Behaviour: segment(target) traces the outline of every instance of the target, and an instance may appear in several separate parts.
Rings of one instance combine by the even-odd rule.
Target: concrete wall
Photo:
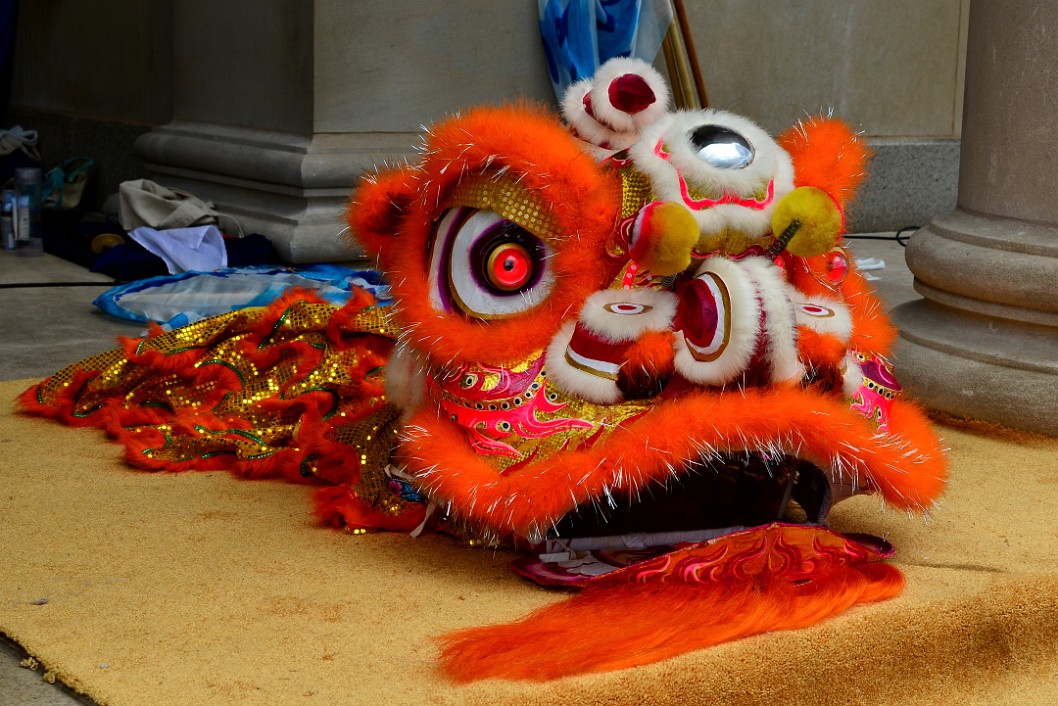
[[[316,122],[318,132],[338,131],[357,124],[362,130],[383,132],[418,131],[420,126],[471,105],[527,98],[553,100],[539,35],[536,1],[462,0],[458,2],[423,2],[419,0],[359,0],[353,4],[342,0],[316,0],[317,47]],[[340,33],[321,30],[336,26],[344,28]]]
[[[224,0],[175,0],[172,35],[181,39],[174,48],[173,87],[174,119],[306,134],[348,132],[418,132],[419,126],[471,104],[529,97],[547,100],[551,95],[538,39],[536,10],[532,3],[465,0],[455,12],[451,3],[430,3],[419,0]],[[468,30],[467,17],[473,17],[482,31]]]
[[[144,168],[132,145],[135,139],[152,127],[171,120],[173,112],[172,79],[173,73],[172,0],[21,0],[12,59],[9,104],[0,109],[0,128],[17,124],[38,130],[43,164],[48,168],[72,156],[86,155],[96,160],[95,177],[85,194],[86,205],[97,207],[124,180],[141,176]]]
[[[313,113],[314,81],[314,28],[310,2],[300,0],[175,0],[173,17],[174,65],[172,89],[175,119],[307,134],[314,132]]]
[[[848,214],[849,227],[862,232],[895,230],[927,223],[932,216],[952,210],[956,202],[969,0],[814,0],[799,2],[767,0],[709,0],[687,4],[711,105],[747,115],[772,132],[780,132],[805,113],[830,110],[864,133],[875,151],[867,183]]]
[[[173,121],[302,134],[357,133],[386,151],[428,122],[467,105],[523,96],[552,99],[537,31],[535,2],[378,0],[23,0],[17,33],[11,103],[0,117],[5,125],[18,120],[42,128],[45,162],[88,151],[130,179],[137,164],[119,149],[129,135]],[[795,3],[770,0],[703,0],[687,4],[712,105],[747,114],[771,131],[781,131],[804,113],[830,108],[862,130],[877,148],[874,175],[852,221],[861,230],[896,228],[954,207],[962,97],[962,73],[968,0],[807,0]]]
[[[107,121],[144,125],[165,122],[171,118],[173,61],[172,30],[172,0],[22,0],[20,4],[13,65],[11,104]]]
[[[777,2],[773,0],[712,0],[687,3],[707,87],[713,104],[755,118],[769,131],[780,131],[805,111],[828,109],[861,128],[869,137],[958,137],[961,123],[962,73],[968,0],[812,0],[808,2]]]

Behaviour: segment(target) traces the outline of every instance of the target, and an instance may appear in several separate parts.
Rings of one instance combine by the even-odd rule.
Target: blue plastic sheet
[[[154,322],[169,330],[209,317],[248,307],[268,305],[291,288],[311,289],[328,303],[341,307],[351,298],[354,286],[365,289],[383,304],[388,304],[388,287],[378,272],[373,270],[357,270],[335,265],[320,264],[295,268],[279,267],[270,265],[230,268],[208,272],[188,272],[150,278],[118,286],[102,293],[93,304],[113,316],[143,323]]]

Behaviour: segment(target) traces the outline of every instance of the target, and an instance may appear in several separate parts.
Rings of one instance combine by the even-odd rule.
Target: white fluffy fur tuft
[[[640,139],[629,152],[637,167],[650,178],[655,198],[683,203],[680,182],[681,173],[692,193],[699,192],[716,198],[728,192],[742,198],[750,198],[766,189],[768,182],[774,179],[774,194],[771,204],[760,211],[732,204],[692,210],[703,234],[717,233],[730,228],[754,237],[768,232],[775,203],[793,189],[793,166],[790,156],[763,130],[747,118],[723,111],[709,109],[671,114],[645,129]],[[741,134],[754,149],[754,160],[742,169],[720,169],[699,158],[690,138],[691,133],[700,126],[708,124],[721,126]],[[655,151],[660,141],[668,153],[667,159],[658,156]]]
[[[798,325],[804,326],[824,334],[832,335],[847,344],[850,339],[852,331],[852,321],[848,307],[843,303],[831,297],[820,295],[807,296],[801,292],[790,291],[794,298],[795,313]]]
[[[385,393],[389,402],[401,408],[404,418],[408,417],[424,400],[426,393],[426,366],[410,348],[398,345],[394,349],[386,366]]]
[[[596,292],[587,298],[579,316],[580,322],[589,331],[605,340],[616,343],[636,340],[649,331],[669,331],[676,309],[675,295],[668,291],[644,289],[609,289]],[[642,311],[636,313],[633,309],[642,307]],[[627,313],[621,313],[622,308],[628,309]]]
[[[705,385],[722,386],[734,381],[748,366],[757,348],[761,312],[753,281],[742,268],[730,260],[717,256],[706,259],[697,272],[699,278],[714,274],[722,281],[728,293],[727,299],[730,307],[730,327],[727,344],[714,360],[699,360],[694,357],[683,333],[678,331],[674,344],[675,354],[674,363],[676,371],[692,382]],[[723,325],[723,318],[718,324]]]
[[[846,396],[852,398],[856,395],[863,382],[863,369],[861,364],[854,352],[850,351],[846,353],[844,361],[845,367],[842,375],[843,391]]]
[[[561,103],[563,117],[581,139],[593,145],[611,150],[627,149],[637,138],[636,134],[622,134],[602,124],[589,114],[584,107],[584,98],[592,89],[591,79],[584,79],[571,85],[567,90]]]
[[[581,139],[609,151],[616,151],[629,148],[637,141],[642,130],[667,114],[670,95],[669,88],[664,78],[649,64],[639,59],[617,58],[609,61],[599,68],[594,78],[578,81],[568,88],[561,102],[561,112],[568,123]],[[612,81],[628,73],[637,74],[645,80],[655,95],[655,101],[642,111],[631,115],[619,110],[610,103],[609,88]],[[587,95],[591,105],[591,114],[587,111],[584,104]]]
[[[545,362],[549,382],[568,394],[575,395],[595,404],[613,404],[621,401],[623,396],[614,380],[594,375],[571,365],[566,359],[566,352],[575,328],[575,322],[567,322],[552,339],[547,348]]]
[[[641,59],[625,58],[614,58],[603,64],[597,71],[592,80],[592,108],[598,120],[619,132],[640,132],[647,126],[655,122],[668,112],[669,96],[669,89],[665,80],[657,70]],[[611,104],[609,94],[611,82],[626,74],[635,74],[642,78],[650,88],[654,95],[654,102],[641,111],[633,114],[625,113]]]
[[[773,382],[786,384],[799,382],[804,377],[805,369],[798,356],[796,323],[794,306],[788,295],[789,288],[780,269],[765,257],[749,257],[739,262],[757,285],[757,294],[764,312],[764,324],[766,336],[766,355],[770,370],[770,376]]]

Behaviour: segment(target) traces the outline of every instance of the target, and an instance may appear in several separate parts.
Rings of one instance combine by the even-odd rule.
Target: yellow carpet
[[[436,670],[431,636],[467,626],[511,620],[560,596],[519,580],[508,568],[511,555],[467,548],[441,536],[352,535],[313,526],[309,488],[234,479],[223,473],[151,474],[127,469],[120,449],[94,430],[64,428],[56,423],[14,416],[6,403],[0,419],[0,629],[20,644],[52,675],[105,706],[156,704],[802,704],[1057,704],[1058,692],[1058,442],[941,428],[953,458],[951,486],[942,506],[929,522],[884,509],[872,498],[857,498],[839,506],[832,517],[835,528],[888,536],[909,582],[903,597],[855,610],[814,628],[746,639],[651,666],[542,684],[489,682],[459,688],[443,681]],[[31,381],[0,383],[0,400],[10,400]]]

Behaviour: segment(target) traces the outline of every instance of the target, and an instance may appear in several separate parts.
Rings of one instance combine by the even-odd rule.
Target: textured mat
[[[901,598],[851,611],[808,630],[759,636],[642,668],[544,683],[486,682],[459,688],[443,681],[435,667],[434,635],[464,627],[511,620],[561,596],[526,583],[509,571],[510,554],[469,548],[439,536],[351,535],[313,526],[308,488],[238,480],[223,473],[153,474],[129,470],[101,433],[13,415],[5,402],[0,423],[0,631],[22,645],[52,675],[106,706],[150,704],[726,704],[1056,704],[1058,695],[1058,442],[1006,435],[993,438],[954,428],[940,429],[953,455],[951,486],[943,505],[928,522],[884,509],[872,498],[857,498],[839,506],[831,519],[838,530],[883,534],[894,543],[909,584]],[[0,382],[0,399],[10,401],[28,383]]]

